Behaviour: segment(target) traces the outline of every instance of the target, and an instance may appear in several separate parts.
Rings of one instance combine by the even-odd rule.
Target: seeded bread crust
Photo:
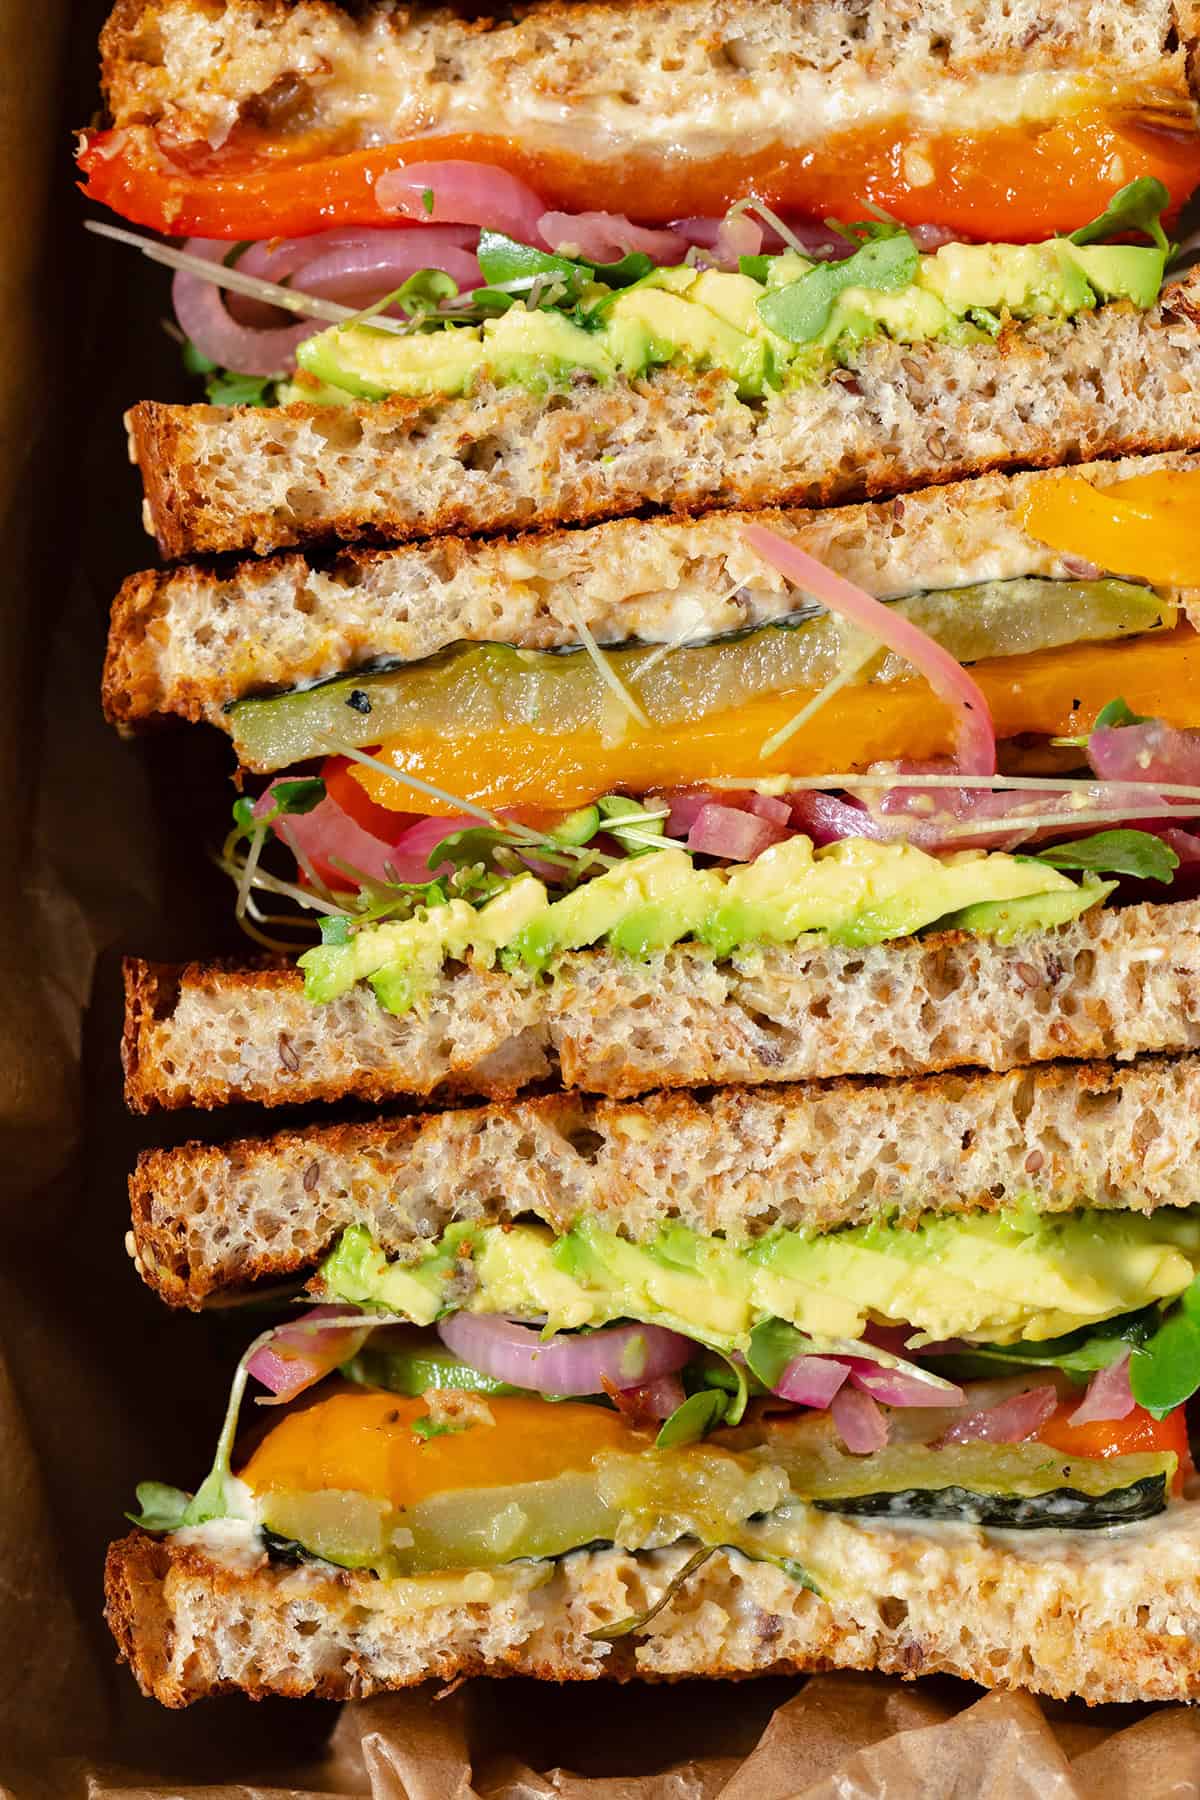
[[[200,1308],[215,1292],[312,1268],[348,1226],[365,1225],[391,1259],[419,1252],[457,1220],[501,1223],[536,1217],[561,1235],[584,1215],[641,1242],[669,1221],[737,1243],[778,1227],[822,1232],[883,1217],[911,1223],[923,1214],[997,1209],[1030,1200],[1042,1211],[1114,1208],[1142,1212],[1200,1202],[1200,1056],[1168,1062],[1150,1058],[1124,1069],[1093,1065],[891,1082],[849,1080],[805,1086],[653,1096],[631,1105],[560,1093],[512,1105],[299,1130],[214,1146],[198,1143],[142,1153],[130,1182],[133,1256],[142,1278],[172,1305]]]
[[[131,454],[144,476],[147,526],[168,558],[229,551],[254,552],[345,538],[395,541],[442,533],[489,533],[588,523],[638,511],[832,504],[1020,464],[1039,466],[1186,448],[1194,444],[1200,391],[1199,271],[1167,289],[1161,306],[1146,314],[1119,303],[1075,320],[1006,329],[995,342],[967,347],[872,342],[843,371],[752,403],[739,400],[727,377],[674,372],[539,395],[523,389],[483,387],[468,397],[428,401],[398,399],[357,407],[226,408],[142,402],[127,415]]]
[[[798,0],[573,0],[507,7],[496,18],[450,7],[409,6],[378,0],[351,9],[313,0],[120,0],[101,37],[102,81],[109,111],[118,126],[165,125],[176,139],[220,144],[240,121],[278,132],[305,129],[337,133],[342,142],[387,141],[504,121],[507,134],[534,147],[557,140],[556,124],[569,112],[575,147],[602,156],[608,145],[669,127],[674,143],[745,149],[744,136],[712,123],[757,97],[760,115],[745,118],[748,135],[762,135],[764,95],[792,92],[796,108],[781,114],[783,141],[808,142],[815,135],[806,87],[816,77],[840,83],[868,116],[902,109],[906,100],[952,75],[956,87],[985,83],[988,76],[1079,72],[1106,83],[1130,103],[1177,109],[1188,103],[1187,41],[1196,31],[1191,0],[1012,0],[1001,9],[983,0],[933,0],[897,7],[888,0]],[[1051,118],[1065,103],[1058,89],[1032,115]],[[985,85],[979,113],[990,116]]]
[[[816,1514],[810,1527],[814,1562],[838,1573],[825,1600],[772,1566],[718,1550],[696,1571],[640,1634],[607,1645],[586,1635],[654,1605],[687,1559],[691,1545],[634,1556],[614,1549],[578,1552],[557,1563],[541,1585],[489,1592],[486,1578],[416,1604],[404,1585],[316,1567],[276,1569],[257,1556],[222,1562],[194,1546],[134,1533],[110,1548],[106,1573],[107,1621],[143,1692],[175,1708],[216,1692],[354,1699],[436,1678],[524,1673],[548,1680],[725,1678],[837,1668],[874,1669],[910,1678],[938,1674],[1089,1702],[1184,1701],[1200,1697],[1200,1505],[1192,1499],[1149,1523],[1104,1533],[1009,1533],[1005,1543],[968,1527],[894,1530]]]
[[[225,705],[247,695],[329,678],[381,659],[418,660],[461,640],[503,642],[540,650],[578,642],[579,618],[601,642],[716,634],[776,618],[796,605],[792,590],[741,543],[742,527],[755,521],[785,532],[817,559],[884,600],[926,589],[1029,576],[1061,578],[1079,573],[1080,564],[1031,538],[1021,527],[1020,511],[1032,491],[1061,479],[1065,470],[1010,476],[995,474],[870,505],[790,513],[714,513],[695,520],[620,520],[594,527],[487,542],[447,539],[377,551],[350,548],[320,562],[293,552],[229,566],[199,564],[129,576],[113,606],[101,697],[109,720],[125,727],[168,713],[230,729]],[[1193,451],[1086,465],[1078,473],[1100,485],[1162,470],[1200,466]],[[1200,589],[1178,594],[1193,623],[1200,625]]]
[[[382,1010],[364,985],[321,1007],[305,1000],[301,975],[292,966],[159,965],[127,961],[124,1057],[127,1102],[135,1111],[248,1102],[271,1105],[354,1098],[377,1102],[397,1095],[508,1097],[543,1079],[619,1099],[661,1088],[788,1082],[858,1074],[915,1076],[967,1065],[996,1070],[1063,1058],[1099,1060],[1200,1049],[1200,900],[1095,910],[1070,924],[1004,945],[968,934],[948,933],[855,949],[808,942],[747,953],[718,964],[701,946],[684,944],[639,962],[602,949],[562,957],[552,981],[469,966],[441,976],[423,1008],[398,1017]]]

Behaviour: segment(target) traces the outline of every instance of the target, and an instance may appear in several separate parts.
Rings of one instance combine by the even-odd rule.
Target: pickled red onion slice
[[[996,738],[988,703],[981,689],[965,669],[926,633],[855,585],[831,571],[791,541],[766,527],[751,525],[743,528],[743,538],[763,560],[828,608],[830,612],[851,621],[910,662],[928,681],[935,692],[956,714],[958,737],[957,772],[968,775],[993,775],[996,771]]]

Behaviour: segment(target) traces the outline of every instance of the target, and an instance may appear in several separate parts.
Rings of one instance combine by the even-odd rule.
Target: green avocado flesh
[[[613,721],[613,692],[584,648],[536,652],[507,645],[459,643],[423,661],[335,680],[273,697],[237,701],[228,710],[229,727],[242,766],[261,772],[275,771],[326,754],[330,738],[361,748],[407,732],[444,732],[466,737],[519,726],[542,736],[609,730]],[[862,660],[865,639],[828,614],[776,622],[668,651],[642,644],[606,648],[608,662],[654,726],[667,729],[787,690],[816,691]],[[1025,578],[923,593],[894,607],[963,664],[1132,635],[1174,625],[1175,608],[1144,587],[1120,580],[1071,581]],[[883,649],[860,669],[855,682],[902,680],[911,673],[908,663]]]
[[[305,340],[296,353],[302,376],[280,390],[283,401],[319,396],[321,402],[464,394],[483,381],[546,390],[581,374],[599,382],[638,378],[657,368],[722,372],[745,400],[817,377],[874,337],[910,344],[932,340],[964,344],[987,342],[1006,320],[1066,319],[1120,299],[1148,309],[1159,296],[1165,257],[1159,248],[1076,244],[1055,238],[1039,245],[950,244],[929,255],[911,256],[912,280],[898,288],[844,287],[828,306],[808,307],[806,300],[829,280],[824,268],[793,252],[754,260],[757,276],[681,267],[658,269],[618,292],[592,281],[567,311],[518,305],[479,324],[442,323],[401,336],[363,321],[330,328]]]
[[[308,1000],[324,1004],[368,980],[384,1010],[400,1013],[419,1003],[447,962],[471,959],[488,966],[545,971],[562,952],[603,944],[633,957],[646,957],[684,939],[695,939],[720,958],[752,946],[789,944],[810,933],[840,944],[863,946],[910,935],[936,923],[954,927],[967,909],[974,909],[973,928],[1005,938],[1073,918],[1107,896],[1114,884],[1085,880],[1081,885],[1035,859],[966,850],[935,857],[908,845],[849,838],[818,849],[802,834],[769,848],[752,863],[726,868],[699,868],[683,848],[670,848],[620,862],[557,900],[533,874],[520,876],[479,908],[460,898],[420,907],[408,918],[360,928],[343,942],[318,945],[300,957]]]
[[[1181,1295],[1200,1268],[1200,1209],[1163,1209],[1149,1216],[1113,1210],[1040,1214],[1023,1206],[1006,1212],[924,1216],[915,1226],[874,1222],[817,1236],[781,1229],[740,1244],[673,1225],[636,1245],[586,1215],[559,1238],[544,1224],[457,1224],[410,1261],[389,1261],[365,1227],[351,1227],[321,1267],[318,1284],[325,1299],[381,1308],[425,1326],[454,1310],[546,1321],[547,1331],[596,1327],[620,1318],[663,1325],[726,1352],[747,1350],[754,1327],[769,1319],[785,1320],[825,1348],[854,1345],[870,1321],[909,1326],[911,1344],[955,1338],[996,1345],[1045,1340]]]
[[[844,1454],[827,1435],[784,1430],[745,1452],[709,1444],[667,1451],[601,1453],[589,1469],[510,1487],[465,1488],[436,1494],[401,1510],[366,1494],[336,1490],[276,1491],[263,1496],[262,1523],[284,1549],[394,1578],[460,1569],[493,1569],[520,1559],[553,1559],[582,1547],[613,1544],[633,1551],[683,1540],[737,1549],[752,1558],[773,1561],[819,1592],[837,1587],[839,1571],[820,1567],[820,1533],[812,1512],[861,1514],[890,1520],[950,1519],[1009,1527],[1101,1528],[1161,1512],[1177,1461],[1172,1453],[1136,1454],[1096,1460],[1069,1459],[1041,1444],[896,1445],[866,1457]]]

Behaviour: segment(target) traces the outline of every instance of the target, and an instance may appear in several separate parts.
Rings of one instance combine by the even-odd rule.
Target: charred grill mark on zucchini
[[[1066,1486],[1033,1496],[984,1495],[953,1486],[938,1490],[916,1489],[814,1501],[817,1510],[880,1519],[904,1519],[961,1522],[997,1528],[1093,1530],[1137,1522],[1155,1516],[1166,1507],[1166,1474],[1158,1474],[1100,1495],[1090,1495]]]

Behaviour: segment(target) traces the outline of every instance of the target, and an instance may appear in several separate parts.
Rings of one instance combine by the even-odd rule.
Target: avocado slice
[[[743,260],[741,272],[696,271],[687,265],[657,269],[619,290],[590,279],[554,305],[531,309],[519,302],[472,325],[437,316],[409,334],[392,333],[364,320],[330,328],[301,344],[297,357],[303,380],[285,385],[286,398],[302,397],[306,377],[323,404],[345,397],[377,401],[392,393],[421,397],[461,395],[483,376],[541,391],[584,371],[603,381],[618,373],[634,380],[663,365],[727,373],[743,400],[761,397],[768,388],[815,378],[868,339],[884,335],[905,343],[937,338],[963,343],[982,337],[977,319],[1067,317],[1111,300],[1125,299],[1147,308],[1157,299],[1166,258],[1160,247],[1078,244],[1059,237],[1036,245],[953,243],[920,258],[907,234],[896,233],[889,242],[905,252],[892,280],[882,280],[889,241],[862,244],[811,330],[786,331],[782,320],[791,312],[785,295],[811,276],[830,288],[829,270],[794,252]],[[566,263],[527,251],[539,261]]]
[[[1200,1267],[1200,1207],[1163,1216],[1097,1211],[1040,1213],[1014,1208],[1000,1214],[923,1215],[915,1225],[851,1226],[815,1238],[788,1229],[737,1242],[673,1226],[642,1242],[630,1242],[585,1213],[560,1237],[540,1223],[454,1227],[416,1263],[389,1263],[364,1227],[350,1227],[320,1269],[321,1284],[329,1297],[406,1314],[423,1325],[452,1305],[447,1284],[468,1264],[475,1278],[469,1308],[478,1313],[548,1321],[550,1330],[596,1327],[621,1319],[668,1326],[725,1353],[748,1350],[752,1332],[767,1319],[780,1319],[811,1336],[816,1350],[850,1355],[870,1319],[906,1325],[916,1339],[964,1338],[994,1348],[1044,1340],[1181,1296]]]
[[[950,312],[961,318],[977,308],[1022,319],[1050,315],[1068,316],[1094,303],[1095,296],[1080,266],[1061,252],[1059,239],[1032,245],[950,243],[922,260],[917,279],[919,287],[940,298]]]
[[[1118,244],[1078,246],[1067,240],[1061,240],[1060,249],[1063,257],[1076,264],[1096,294],[1104,301],[1127,299],[1145,310],[1155,304],[1162,283],[1166,253],[1154,247]]]
[[[479,326],[448,326],[431,333],[395,334],[364,324],[347,324],[315,335],[303,341],[296,351],[297,365],[318,381],[365,400],[381,400],[393,395],[413,397],[462,394],[473,384],[485,366],[486,355]]]
[[[768,373],[767,345],[763,337],[746,333],[691,297],[639,284],[617,294],[605,307],[605,334],[611,344],[616,365],[625,374],[635,378],[652,366],[678,362],[696,370],[719,369],[731,374],[743,398],[762,394]]]

